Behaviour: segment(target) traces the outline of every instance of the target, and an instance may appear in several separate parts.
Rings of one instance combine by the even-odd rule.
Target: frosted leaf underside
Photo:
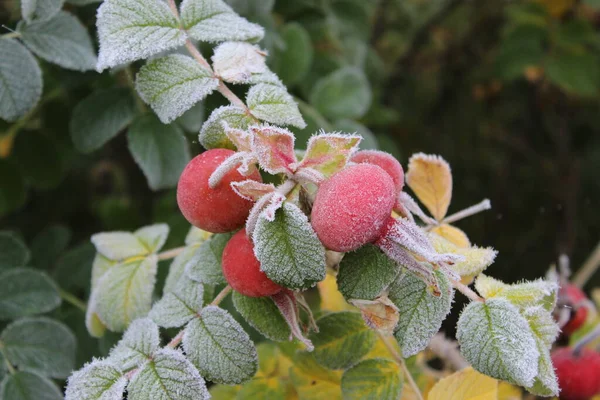
[[[261,83],[251,87],[246,98],[248,107],[253,115],[262,120],[279,125],[291,125],[302,129],[307,126],[300,113],[297,105],[292,97],[284,87],[268,84]]]
[[[149,253],[155,253],[159,251],[165,243],[169,233],[169,226],[164,223],[155,224],[143,227],[134,232],[134,234],[138,239],[147,249]]]
[[[114,231],[116,232],[105,232],[92,235],[91,240],[97,251],[108,259],[118,261],[131,257],[144,255],[148,254],[148,250],[139,240],[136,236],[128,232]]]
[[[233,302],[236,309],[250,325],[267,338],[276,341],[284,341],[289,340],[291,334],[291,330],[273,300],[269,297],[251,297],[245,296],[237,292],[233,292]]]

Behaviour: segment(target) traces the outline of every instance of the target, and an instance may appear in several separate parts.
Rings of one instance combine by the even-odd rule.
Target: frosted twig
[[[232,287],[229,285],[228,285],[223,289],[221,291],[214,299],[211,303],[210,305],[216,306],[232,291]]]
[[[242,162],[245,155],[244,152],[237,152],[232,155],[223,161],[213,172],[209,178],[208,182],[211,189],[215,189],[223,178],[229,171],[233,170],[236,166]]]
[[[484,299],[466,285],[465,285],[459,281],[451,279],[450,281],[454,287],[471,300],[476,301],[484,302]]]
[[[447,217],[442,220],[443,223],[451,223],[467,217],[475,214],[485,210],[491,209],[491,203],[489,199],[485,199],[479,203],[469,207]]]
[[[159,261],[174,258],[184,251],[186,247],[182,246],[183,247],[179,247],[162,252],[157,255]]]
[[[414,380],[411,374],[406,365],[404,360],[395,350],[381,333],[377,331],[377,333],[380,339],[384,344],[386,348],[396,363],[400,365],[411,387],[419,400],[423,400],[422,394],[418,386]]]
[[[181,342],[183,338],[185,330],[183,328],[167,345],[166,347],[168,348],[175,349]]]
[[[580,288],[584,286],[591,276],[597,271],[600,266],[600,243],[598,243],[594,250],[587,259],[581,268],[577,272],[574,277],[572,283]]]

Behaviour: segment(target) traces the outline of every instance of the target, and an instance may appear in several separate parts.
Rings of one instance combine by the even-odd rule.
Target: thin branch
[[[248,115],[252,117],[256,120],[252,115],[249,109],[243,101],[225,85],[223,81],[219,81],[218,91],[225,97],[234,105],[238,107],[243,109]]]
[[[577,272],[572,280],[573,284],[581,288],[585,285],[591,276],[597,271],[600,266],[600,243],[598,243],[594,250],[589,256],[581,268]]]
[[[175,0],[168,0],[168,4],[172,12],[178,21],[180,19],[178,10]]]
[[[419,400],[423,400],[422,394],[418,386],[414,380],[411,374],[406,365],[404,360],[390,344],[386,339],[387,338],[377,331],[377,333],[384,344],[386,348],[392,357],[401,367],[405,376],[409,383],[412,389],[415,393]]]
[[[209,304],[215,306],[219,304],[232,290],[232,286],[228,285],[214,298],[214,300]]]
[[[59,289],[59,294],[62,299],[71,304],[85,313],[87,309],[86,303],[78,298],[74,295],[62,289]]]
[[[600,324],[599,322],[594,329],[583,337],[575,344],[573,348],[573,352],[575,356],[579,356],[579,354],[584,347],[595,340],[599,338],[600,338]]]
[[[177,256],[185,250],[187,248],[184,246],[180,247],[179,247],[162,252],[158,254],[158,260],[165,260],[173,258]]]
[[[9,33],[8,33],[0,35],[0,39],[6,39],[17,38],[21,37],[21,33],[19,32],[11,32]]]
[[[188,38],[185,43],[185,45],[188,51],[197,62],[212,73],[213,72],[211,66],[208,62],[203,56],[192,42],[191,39]]]
[[[470,299],[474,301],[477,301],[484,302],[484,299],[466,285],[465,285],[459,281],[455,280],[451,280],[451,282],[455,288],[461,292],[464,295]]]
[[[167,345],[166,347],[169,348],[173,349],[177,347],[181,342],[185,331],[185,329],[182,329]]]
[[[485,199],[479,203],[462,210],[445,218],[442,222],[445,223],[451,223],[473,215],[482,211],[491,209],[491,204],[489,199]]]

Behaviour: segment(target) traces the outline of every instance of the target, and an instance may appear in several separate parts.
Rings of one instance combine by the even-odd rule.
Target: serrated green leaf
[[[117,232],[103,232],[92,235],[91,240],[97,251],[107,259],[113,261],[120,261],[131,257],[147,255],[148,254],[148,250],[140,240],[136,236],[128,232],[115,231]]]
[[[12,268],[0,274],[0,320],[15,319],[20,317],[44,313],[52,310],[60,305],[61,299],[56,284],[43,272],[27,268]]]
[[[532,386],[526,389],[531,393],[541,396],[557,396],[559,391],[558,383],[549,351],[559,334],[560,330],[550,311],[541,306],[537,306],[525,310],[523,314],[527,320],[532,331],[536,342],[537,348],[540,354],[538,369],[539,371]]]
[[[261,265],[261,269],[273,281],[288,288],[297,289],[308,288],[325,278],[326,271],[325,264],[325,249],[317,237],[306,216],[298,207],[286,201],[281,208],[277,210],[273,221],[269,221],[264,214],[259,217],[253,236],[255,254]]]
[[[73,369],[75,360],[76,342],[75,336],[67,326],[55,320],[43,317],[24,318],[14,322],[6,327],[0,336],[4,354],[9,362],[20,370],[39,374],[43,376],[62,379],[68,377]]]
[[[184,0],[181,5],[181,17],[183,26],[193,38],[201,41],[212,42],[235,41],[249,41],[256,42],[263,38],[264,31],[261,26],[251,23],[236,14],[227,4],[220,0]]]
[[[155,190],[175,187],[181,173],[191,158],[188,143],[180,128],[176,124],[166,125],[162,124],[154,115],[144,115],[136,119],[130,127],[127,136],[129,149],[135,160],[142,170],[148,181],[149,187]]]
[[[184,325],[190,320],[198,315],[202,307],[203,301],[204,289],[203,284],[192,280],[188,278],[183,278],[171,292],[167,292],[152,308],[148,316],[160,326],[167,328],[180,327]]]
[[[154,353],[158,350],[160,343],[159,328],[153,321],[148,318],[144,318],[133,321],[119,342],[110,352],[109,360],[122,370],[129,370],[142,364],[152,357]]]
[[[310,97],[310,103],[326,117],[332,120],[347,118],[360,118],[365,114],[370,106],[372,98],[371,88],[367,79],[362,71],[352,67],[344,67],[322,78],[317,82],[312,90]]]
[[[325,315],[316,321],[320,331],[309,336],[315,347],[314,356],[318,363],[330,369],[345,369],[353,365],[365,355],[372,348],[375,343],[376,337],[375,333],[366,326],[360,314],[352,312],[339,312]]]
[[[549,349],[558,337],[560,332],[560,329],[558,325],[555,321],[550,311],[547,310],[541,306],[537,306],[524,310],[523,314],[529,323],[535,337],[540,340],[544,347]]]
[[[400,368],[398,364],[392,361],[384,359],[369,359],[361,362],[349,369],[345,371],[342,377],[341,386],[344,399],[376,400],[385,399],[399,399],[402,392],[403,383]]]
[[[305,352],[300,352],[295,355],[293,365],[290,369],[290,377],[295,389],[299,396],[300,400],[307,400],[319,398],[325,398],[329,400],[342,400],[342,395],[340,387],[341,377],[341,371],[334,371],[326,368],[317,363],[313,353]]]
[[[291,333],[290,329],[278,308],[270,297],[251,297],[245,296],[237,292],[233,292],[233,302],[236,309],[248,323],[260,333],[267,338],[276,341],[284,341],[289,340]]]
[[[60,11],[54,16],[47,20],[28,23],[23,21],[17,27],[23,41],[30,50],[43,59],[67,69],[81,71],[94,70],[97,61],[95,50],[87,30],[76,17],[65,11]]]
[[[62,225],[53,225],[43,230],[35,236],[31,244],[31,252],[32,258],[31,263],[35,266],[44,269],[50,269],[64,250],[66,249],[71,238],[71,231],[66,227]]]
[[[210,398],[204,380],[193,365],[187,360],[181,352],[174,350],[165,348],[156,352],[151,360],[148,361],[134,377],[127,387],[129,400],[163,399],[202,400]]]
[[[174,258],[169,267],[169,271],[163,288],[163,293],[172,292],[181,279],[189,279],[185,275],[185,266],[195,253],[199,245],[192,245],[186,247],[181,253]]]
[[[0,271],[11,268],[25,266],[30,259],[30,252],[25,244],[15,235],[9,232],[0,232]]]
[[[492,298],[482,302],[474,301],[463,310],[457,325],[457,338],[463,355],[473,368],[486,375],[526,387],[532,386],[535,378],[538,374],[539,353],[534,336],[528,323],[515,306],[506,300],[498,298]]]
[[[162,248],[166,241],[169,233],[169,225],[162,223],[160,224],[156,224],[143,227],[134,232],[134,234],[138,239],[147,249],[149,253],[156,253]]]
[[[253,86],[249,89],[246,99],[248,107],[254,116],[264,121],[279,125],[291,125],[301,129],[307,127],[294,100],[284,87],[262,83]]]
[[[186,39],[185,32],[180,29],[179,22],[175,17],[166,2],[159,0],[107,0],[98,8],[97,17],[97,25],[100,45],[97,68],[100,72],[104,69],[140,59],[144,59],[161,52],[183,45]]]
[[[489,298],[501,297],[506,299],[521,309],[539,305],[546,306],[553,301],[552,295],[558,291],[558,283],[540,279],[509,285],[481,273],[475,283],[475,287],[482,297]]]
[[[206,379],[214,382],[228,384],[238,384],[251,378],[256,372],[258,366],[256,349],[248,335],[229,313],[215,306],[207,306],[200,312],[200,317],[193,320],[187,325],[183,338],[183,347],[189,359]]]
[[[433,233],[429,233],[429,237],[434,248],[439,253],[450,253],[464,256],[465,260],[460,262],[457,262],[450,267],[461,276],[472,276],[477,275],[486,269],[490,265],[493,263],[497,254],[497,251],[490,247],[486,248],[480,248],[475,246],[467,247],[460,247],[441,236]]]
[[[4,380],[0,383],[0,399],[9,400],[59,400],[63,399],[62,393],[58,388],[55,383],[48,379],[35,373],[19,371],[14,374],[6,376]]]
[[[70,122],[70,134],[76,148],[80,151],[86,153],[97,150],[130,124],[135,114],[135,102],[130,89],[124,88],[111,88],[94,92],[77,104],[73,110]]]
[[[547,397],[554,396],[558,396],[560,390],[556,374],[555,373],[549,350],[541,345],[538,339],[538,349],[540,353],[538,368],[538,373],[532,386],[527,388],[527,391],[535,395]]]
[[[308,72],[311,66],[313,58],[313,49],[309,34],[300,24],[294,22],[284,25],[281,31],[281,38],[283,42],[282,49],[276,48],[273,59],[273,70],[281,79],[287,85],[294,85],[304,78]]]
[[[223,251],[227,243],[232,237],[232,233],[225,233],[223,234],[215,234],[209,239],[203,242],[196,250],[191,258],[187,263],[185,269],[185,273],[191,279],[195,281],[213,285],[221,284],[226,282],[222,272],[222,267],[221,263]]]
[[[93,361],[74,373],[69,377],[65,395],[65,400],[121,400],[127,383],[127,379],[121,371],[114,365],[107,361]]]
[[[95,257],[92,264],[92,278],[91,285],[92,289],[96,288],[102,277],[110,268],[118,264],[118,261],[111,260],[104,256],[100,253],[96,253]]]
[[[148,257],[119,264],[111,268],[103,275],[98,284],[96,296],[97,307],[96,312],[103,323],[112,331],[123,331],[133,320],[145,316],[150,310],[157,269],[157,258],[154,254]]]
[[[450,311],[454,293],[447,278],[443,273],[436,270],[435,274],[441,294],[439,297],[432,295],[428,289],[427,284],[410,272],[404,271],[390,287],[388,297],[398,308],[400,317],[394,335],[400,346],[403,357],[407,358],[425,349],[433,335],[438,332],[444,319]]]
[[[45,20],[50,18],[60,11],[64,3],[64,0],[21,0],[21,13],[24,20],[28,22],[35,20]]]
[[[175,54],[152,60],[142,67],[136,77],[136,88],[143,100],[150,105],[164,124],[172,122],[195,104],[203,99],[218,87],[220,81],[212,75],[211,71],[202,66],[192,58],[179,54]]]
[[[223,106],[214,110],[208,119],[203,125],[199,135],[199,141],[205,149],[224,148],[235,150],[235,146],[227,136],[221,123],[226,122],[229,127],[244,130],[248,128],[254,121],[251,116],[247,115],[243,109],[233,106]]]
[[[10,122],[15,120],[24,115],[34,107],[38,102],[42,92],[42,73],[36,60],[28,50],[16,40],[12,39],[5,39],[0,42],[0,117]]]
[[[398,275],[400,270],[396,263],[388,257],[377,247],[370,244],[368,244],[356,250],[345,254],[340,264],[337,279],[338,288],[346,299],[359,299],[372,300],[379,296],[395,279]]]

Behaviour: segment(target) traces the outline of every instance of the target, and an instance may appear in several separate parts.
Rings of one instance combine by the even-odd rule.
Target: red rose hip
[[[351,161],[357,163],[366,163],[379,166],[389,174],[393,181],[396,189],[396,194],[402,190],[404,186],[404,172],[400,163],[389,153],[377,150],[360,150],[352,156]]]
[[[213,149],[200,154],[190,161],[180,176],[177,189],[177,200],[179,208],[187,220],[193,225],[201,229],[215,233],[229,232],[241,228],[244,224],[253,205],[252,202],[237,195],[230,186],[230,182],[249,180],[262,181],[260,175],[257,170],[247,178],[234,169],[228,172],[214,189],[210,189],[208,181],[211,175],[220,164],[234,153],[231,149]]]
[[[375,165],[365,163],[352,165],[337,173],[321,184],[316,196],[311,215],[311,223],[317,235],[321,241],[328,249],[341,252],[351,251],[367,243],[373,242],[379,238],[384,231],[391,216],[391,212],[395,201],[395,187],[391,177],[381,168]]]
[[[242,229],[231,238],[224,249],[222,257],[222,267],[224,276],[229,285],[236,291],[245,296],[256,297],[270,296],[279,292],[284,288],[271,281],[260,269],[260,263],[254,254],[253,245],[249,238],[247,237],[245,229]]]
[[[573,353],[573,349],[568,347],[555,349],[552,353],[552,361],[559,381],[560,393],[560,399],[565,400],[587,400],[600,393],[600,354],[588,348],[583,348],[578,356]]]

